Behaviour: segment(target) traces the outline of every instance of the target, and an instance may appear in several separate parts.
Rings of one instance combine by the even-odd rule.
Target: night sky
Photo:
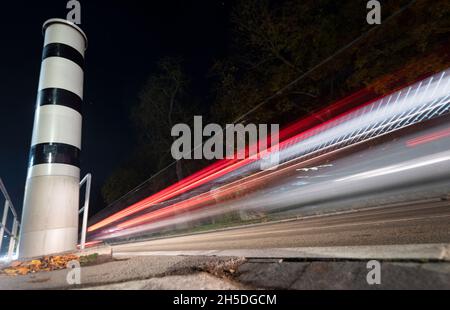
[[[192,77],[193,89],[197,96],[206,98],[206,74],[212,62],[226,53],[228,6],[221,1],[201,1],[197,0],[185,1],[166,0],[162,1],[91,1],[82,1],[82,28],[88,36],[89,44],[86,56],[83,118],[82,176],[91,171],[93,178],[92,214],[104,206],[100,202],[100,188],[111,171],[126,159],[134,143],[134,136],[129,119],[130,107],[137,102],[138,92],[154,69],[157,60],[165,56],[182,56],[186,61],[188,73]],[[65,18],[67,14],[66,1],[41,0],[37,1],[10,1],[1,3],[0,32],[3,46],[0,50],[1,67],[0,84],[0,136],[1,140],[0,157],[0,176],[3,180],[17,209],[21,211],[35,107],[43,42],[42,25],[47,19],[56,17]]]

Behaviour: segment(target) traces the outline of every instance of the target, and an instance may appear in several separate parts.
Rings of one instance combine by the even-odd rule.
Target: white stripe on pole
[[[82,117],[78,112],[71,108],[59,105],[46,105],[39,107],[36,111],[32,141],[32,145],[51,142],[56,143],[62,143],[75,146],[79,149],[81,149],[81,139]]]
[[[77,64],[70,60],[59,57],[50,57],[43,60],[40,74],[39,91],[46,88],[61,88],[73,92],[83,99],[83,78],[84,72]]]
[[[71,27],[60,27],[61,23],[59,19],[51,19],[44,24],[45,33],[45,37],[44,46],[53,43],[62,43],[70,46],[74,48],[84,56],[87,45],[87,38],[79,27],[72,23],[69,23]],[[53,24],[52,21],[57,21]],[[47,27],[46,26],[47,24],[51,24]]]
[[[41,164],[29,168],[28,171],[27,178],[33,178],[43,176],[69,176],[75,178],[80,179],[80,168],[71,165],[61,164]]]

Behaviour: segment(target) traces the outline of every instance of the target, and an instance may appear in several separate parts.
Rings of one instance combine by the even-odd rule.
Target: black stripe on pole
[[[74,48],[68,45],[60,43],[50,43],[44,47],[42,60],[43,60],[49,57],[60,57],[65,58],[72,61],[78,65],[79,65],[82,70],[84,67],[84,58],[82,54]]]
[[[32,146],[30,154],[29,163],[29,167],[41,164],[65,164],[80,167],[80,155],[81,151],[76,147],[71,145],[60,143],[45,143]]]
[[[46,88],[39,91],[37,101],[37,106],[52,105],[58,105],[65,106],[71,108],[75,110],[81,114],[82,110],[82,99],[76,94],[70,91],[64,89],[58,88]]]

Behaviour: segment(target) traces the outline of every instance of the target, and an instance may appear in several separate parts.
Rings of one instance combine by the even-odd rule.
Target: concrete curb
[[[100,246],[91,248],[83,249],[85,250],[80,250],[75,253],[74,254],[80,257],[81,256],[87,256],[95,254],[102,255],[106,255],[111,256],[112,254],[112,247],[107,245],[103,245],[105,246]]]
[[[327,247],[280,248],[254,249],[216,250],[194,251],[153,251],[121,252],[113,250],[112,254],[114,258],[128,258],[138,256],[207,256],[230,257],[263,258],[280,258],[303,259],[337,259],[360,260],[372,259],[387,260],[427,260],[450,261],[450,244],[412,244],[408,245],[390,245],[368,246],[349,246]]]

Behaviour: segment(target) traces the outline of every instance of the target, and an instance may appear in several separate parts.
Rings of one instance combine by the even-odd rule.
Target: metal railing
[[[92,176],[91,174],[87,174],[82,180],[80,183],[80,191],[84,184],[86,184],[85,197],[84,203],[83,207],[79,210],[79,214],[83,213],[81,236],[80,249],[83,250],[85,249],[86,240],[87,226],[89,208],[89,204],[91,187]]]
[[[5,200],[3,212],[2,220],[0,224],[0,250],[1,252],[2,245],[4,238],[6,232],[10,239],[8,248],[7,259],[10,260],[13,258],[14,250],[15,252],[16,245],[19,241],[19,237],[18,233],[20,226],[20,222],[16,211],[6,189],[3,182],[0,177],[0,190],[3,195]],[[11,211],[13,218],[13,223],[11,231],[7,227],[8,216]]]

